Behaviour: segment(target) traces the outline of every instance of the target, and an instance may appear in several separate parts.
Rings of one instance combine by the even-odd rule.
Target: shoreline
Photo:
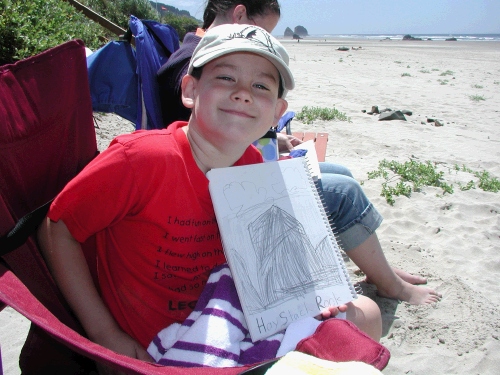
[[[409,42],[416,41],[446,41],[446,39],[454,38],[458,42],[500,42],[500,34],[469,34],[465,33],[435,34],[410,34],[405,34],[312,34],[304,37],[300,40],[330,40],[334,39],[343,40],[367,40],[392,41],[390,40],[402,41],[404,37],[408,35],[414,38],[413,40],[404,40]],[[288,39],[293,40],[292,37],[286,37],[283,35],[274,35],[279,41]]]

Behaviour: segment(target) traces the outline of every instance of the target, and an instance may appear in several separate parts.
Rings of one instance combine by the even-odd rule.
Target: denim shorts
[[[380,225],[383,219],[381,215],[367,198],[358,182],[353,178],[351,172],[345,167],[341,165],[330,163],[320,163],[321,177],[321,182],[326,210],[340,246],[344,251],[348,251],[360,245],[371,236]]]

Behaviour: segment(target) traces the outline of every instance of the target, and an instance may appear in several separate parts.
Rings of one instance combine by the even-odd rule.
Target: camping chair
[[[7,234],[20,218],[51,200],[97,153],[97,148],[87,74],[84,46],[81,41],[72,41],[15,64],[0,67],[0,118],[5,119],[1,125],[0,148],[0,207],[1,211],[0,234]],[[32,325],[20,357],[20,366],[24,374],[56,373],[91,373],[96,371],[93,359],[125,372],[149,374],[184,373],[179,369],[172,369],[119,355],[87,340],[80,325],[69,309],[53,280],[37,247],[36,239],[32,236],[20,247],[6,254],[6,247],[16,244],[15,234],[0,241],[2,255],[0,266],[0,303],[9,305],[32,321]],[[83,247],[90,261],[94,260],[91,241]],[[242,369],[229,369],[216,373],[229,374],[239,373]],[[95,264],[89,263],[89,267],[95,270]]]
[[[310,140],[314,140],[315,144],[315,148],[317,156],[319,162],[325,162],[328,138],[328,133],[302,132],[300,131],[292,132],[291,127],[291,123],[296,114],[292,111],[288,111],[281,117],[278,123],[276,130],[277,132],[281,132],[284,130],[287,135],[292,135],[300,140],[305,142]]]
[[[11,65],[0,67],[0,116],[2,120],[0,132],[0,208],[1,212],[0,233],[4,234],[24,215],[47,202],[86,164],[96,155],[97,150],[86,77],[83,43],[75,41],[45,52],[36,57]],[[33,294],[67,326],[79,332],[83,332],[79,324],[68,310],[66,303],[51,278],[47,268],[37,249],[35,241],[31,238],[17,250],[2,256],[1,271],[3,280],[16,274]],[[26,345],[20,360],[21,366],[29,373],[51,368],[45,359],[57,360],[68,369],[75,369],[65,358],[75,356],[67,349],[61,346],[33,324],[28,335],[27,343],[45,342],[44,349],[32,351]],[[2,242],[1,251],[5,250],[6,244]]]

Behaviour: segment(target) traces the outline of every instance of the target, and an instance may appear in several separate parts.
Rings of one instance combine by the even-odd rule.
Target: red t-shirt
[[[165,130],[140,131],[118,137],[74,179],[63,190],[52,204],[48,216],[53,221],[63,220],[74,238],[80,242],[95,234],[97,245],[98,278],[102,297],[121,328],[146,347],[160,330],[175,322],[182,322],[193,309],[212,268],[225,262],[218,228],[208,188],[208,179],[196,165],[186,136],[182,128],[187,123],[178,121]],[[235,165],[252,164],[262,162],[261,154],[251,145]]]

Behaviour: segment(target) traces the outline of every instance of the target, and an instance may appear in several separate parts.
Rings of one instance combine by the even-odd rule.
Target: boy
[[[261,154],[250,144],[277,122],[287,108],[286,91],[294,88],[294,81],[288,66],[288,55],[280,43],[260,27],[245,25],[222,25],[207,34],[197,48],[182,84],[184,106],[193,109],[189,122],[176,122],[166,130],[142,131],[118,137],[67,186],[55,200],[40,231],[41,248],[54,278],[91,340],[120,353],[144,360],[151,360],[144,349],[159,330],[175,322],[182,322],[191,312],[212,269],[225,261],[205,173],[213,168],[262,162]],[[369,334],[380,337],[381,330],[380,313],[372,301],[349,309],[348,313],[362,329],[372,330]],[[80,244],[91,236],[96,236],[99,289],[99,293],[91,278]],[[335,315],[339,309],[331,308],[323,316]],[[361,311],[369,318],[356,321]]]

